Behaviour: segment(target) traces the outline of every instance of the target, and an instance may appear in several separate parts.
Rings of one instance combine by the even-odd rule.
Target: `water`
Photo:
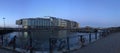
[[[78,48],[82,47],[81,46],[80,39],[78,35],[83,35],[83,37],[85,40],[85,44],[89,44],[89,33],[82,33],[74,32],[73,34],[73,32],[66,34],[68,33],[62,33],[61,35],[61,31],[57,31],[51,32],[52,31],[47,31],[43,30],[45,31],[40,31],[26,32],[14,32],[4,35],[4,46],[7,46],[10,42],[14,36],[17,36],[16,41],[16,47],[19,48],[27,50],[30,44],[30,37],[32,37],[32,46],[33,46],[35,50],[40,51],[49,51],[49,46],[50,46],[49,42],[49,38],[52,37],[59,37],[57,39],[57,43],[53,50],[58,50],[59,46],[62,41],[66,41],[67,40],[66,37],[69,37],[69,41],[70,49],[71,50]],[[91,39],[91,41],[94,42],[96,40],[95,37],[95,33],[91,33],[92,38],[91,36],[92,41]],[[64,49],[67,49],[67,43],[65,43],[65,45]],[[98,32],[97,36],[99,40],[99,38],[100,34]]]

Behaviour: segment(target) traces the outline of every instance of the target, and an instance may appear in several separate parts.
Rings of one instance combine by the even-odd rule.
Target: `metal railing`
[[[62,38],[54,38],[52,37],[47,40],[46,43],[41,42],[37,41],[39,42],[33,40],[31,36],[28,38],[26,42],[22,42],[20,43],[25,43],[27,44],[22,44],[23,46],[21,49],[28,51],[31,53],[35,52],[37,50],[39,52],[43,52],[54,53],[58,52],[62,53],[65,52],[69,53],[71,51],[75,51],[73,50],[79,49],[86,46],[86,45],[95,41],[101,38],[105,37],[112,32],[108,30],[102,30],[101,32],[95,31],[97,32],[85,32],[88,34],[83,35],[69,36]],[[16,43],[16,39],[18,38],[14,37],[13,37],[11,42],[11,46],[10,45],[9,47],[13,47],[11,48],[14,50],[16,50],[17,46],[18,47]],[[9,45],[5,46],[2,44],[5,44],[6,41],[2,41],[4,42],[0,45],[6,47],[8,47],[8,46]],[[36,46],[38,45],[41,47]],[[20,45],[19,49],[21,47]],[[46,48],[43,47],[46,46]],[[45,46],[42,46],[43,45]]]

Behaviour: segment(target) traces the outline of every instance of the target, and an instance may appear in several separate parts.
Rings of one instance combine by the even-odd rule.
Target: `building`
[[[46,18],[47,19],[43,18],[45,19],[41,18],[27,18],[25,19],[21,19],[16,21],[16,24],[21,25],[22,25],[22,27],[26,29],[29,28],[37,28],[47,26],[51,26],[51,22],[50,24],[51,21],[50,20]]]
[[[78,28],[79,26],[79,24],[77,22],[64,19],[62,19],[54,17],[48,17],[46,18],[26,18],[18,20],[16,22],[17,25],[21,25],[24,29],[35,28],[35,29],[40,28],[49,28],[53,27],[62,28],[71,28],[69,29],[74,28]],[[42,39],[47,39],[48,36],[48,38],[51,37],[60,37],[58,38],[66,37],[68,35],[69,31],[67,30],[52,30],[54,31],[48,30],[39,30],[41,31],[33,32],[35,31],[30,32],[26,32],[27,34],[32,36],[33,34],[33,37],[36,37],[35,40],[38,36],[38,40],[39,38]]]
[[[56,27],[69,28],[78,28],[79,26],[79,24],[77,22],[63,19],[58,18],[54,17],[50,17],[46,18],[26,18],[18,20],[16,22],[17,25],[21,25],[22,27],[26,29],[29,28],[35,28],[48,27]]]

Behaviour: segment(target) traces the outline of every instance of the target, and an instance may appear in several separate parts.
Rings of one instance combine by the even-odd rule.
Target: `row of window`
[[[56,20],[52,21],[54,22],[50,21],[50,19],[25,19],[27,20],[23,20],[23,25],[26,26],[56,26],[69,27],[67,26],[73,27],[77,27],[78,25],[78,23],[74,22],[68,22],[64,20],[58,20],[60,21]]]
[[[37,20],[27,20],[26,23],[25,21],[23,25],[34,26],[50,26],[51,24],[49,20],[44,20],[38,19],[40,20],[35,19]]]

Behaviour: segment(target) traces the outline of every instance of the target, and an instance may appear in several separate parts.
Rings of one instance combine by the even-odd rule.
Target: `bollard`
[[[89,34],[89,43],[91,43],[91,31]]]

